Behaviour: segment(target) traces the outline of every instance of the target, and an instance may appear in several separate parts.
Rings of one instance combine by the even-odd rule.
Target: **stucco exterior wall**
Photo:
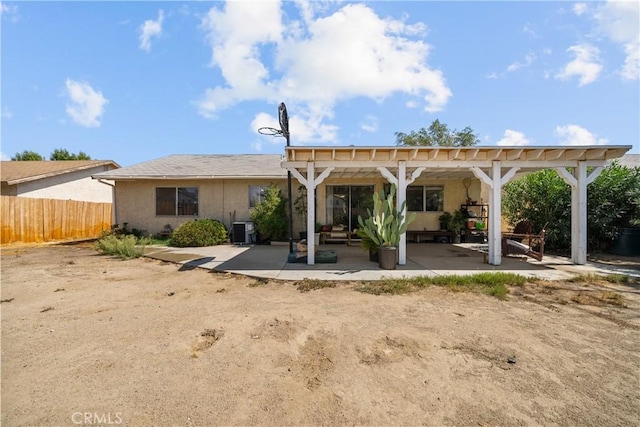
[[[174,229],[188,220],[199,218],[207,218],[220,220],[228,229],[233,221],[249,221],[251,213],[249,206],[249,186],[255,185],[262,186],[267,186],[273,183],[278,184],[286,195],[286,180],[146,180],[144,181],[117,181],[116,186],[116,199],[115,203],[116,223],[122,225],[126,222],[129,229],[135,228],[153,234],[160,233],[168,223]],[[198,216],[156,215],[155,192],[156,187],[198,187]]]
[[[465,203],[467,198],[467,191],[460,179],[441,180],[418,179],[410,185],[437,186],[442,186],[444,190],[444,210],[451,212],[460,209],[460,205]],[[323,183],[317,190],[317,203],[318,207],[316,221],[322,224],[326,224],[327,219],[326,214],[326,185],[373,185],[376,192],[382,191],[387,181],[381,177],[380,179],[372,180],[350,180],[326,179]],[[410,224],[409,229],[414,230],[438,230],[440,227],[438,218],[443,212],[416,212],[416,220]],[[473,179],[469,188],[469,197],[479,203],[482,198],[480,180]]]
[[[16,189],[16,195],[20,197],[57,199],[109,203],[113,201],[112,187],[91,178],[91,175],[112,169],[107,166],[97,167],[36,180],[14,185]]]
[[[208,218],[220,220],[229,228],[233,221],[250,221],[252,210],[249,206],[249,185],[267,186],[272,183],[279,185],[286,197],[287,179],[277,180],[229,180],[170,180],[120,181],[116,182],[115,223],[122,225],[126,222],[129,229],[135,228],[153,234],[161,232],[168,223],[174,229],[186,221],[196,218]],[[156,216],[155,191],[156,187],[198,187],[198,216]],[[456,210],[467,200],[466,189],[461,180],[441,180],[419,179],[411,185],[443,186],[444,190],[444,210],[452,212]],[[373,185],[376,192],[380,192],[387,182],[384,178],[364,180],[355,180],[333,179],[329,177],[317,189],[317,208],[316,223],[327,224],[326,205],[326,185]],[[413,230],[439,230],[439,217],[442,212],[417,212],[416,220],[409,227]],[[480,182],[474,178],[469,189],[469,197],[479,203],[481,199],[481,189]],[[294,238],[298,238],[298,232],[306,230],[306,224],[294,210]],[[294,179],[292,183],[292,194],[294,202],[298,194],[298,181]]]

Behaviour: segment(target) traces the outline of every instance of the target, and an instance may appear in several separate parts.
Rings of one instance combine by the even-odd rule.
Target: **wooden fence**
[[[1,220],[1,229],[0,243],[4,244],[20,242],[24,243],[77,240],[100,237],[103,231],[111,229],[112,221],[112,204],[64,200],[27,198],[10,196],[0,196]]]

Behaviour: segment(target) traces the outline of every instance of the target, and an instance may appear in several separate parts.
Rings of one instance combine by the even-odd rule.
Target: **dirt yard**
[[[536,425],[638,426],[640,416],[640,290],[638,286],[564,283],[535,283],[512,289],[506,302],[482,294],[456,293],[434,287],[410,294],[376,296],[357,292],[353,283],[336,283],[336,287],[300,292],[295,285],[220,274],[147,259],[122,261],[97,254],[88,246],[52,246],[39,248],[3,249],[1,259],[2,426],[79,425],[84,424],[158,426],[259,425],[427,425],[485,426]]]

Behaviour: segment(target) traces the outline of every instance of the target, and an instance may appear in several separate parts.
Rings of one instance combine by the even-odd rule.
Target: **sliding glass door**
[[[332,225],[341,225],[350,231],[354,231],[358,226],[358,216],[361,215],[364,219],[367,215],[367,208],[371,210],[373,206],[372,198],[374,191],[374,185],[343,185],[341,186],[327,186],[326,214],[328,223]]]

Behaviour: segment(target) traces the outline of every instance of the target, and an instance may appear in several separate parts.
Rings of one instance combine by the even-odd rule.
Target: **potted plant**
[[[452,219],[452,215],[450,212],[446,211],[439,216],[440,230],[449,230],[451,221]]]
[[[466,219],[463,214],[461,210],[456,210],[453,214],[449,212],[445,212],[439,216],[439,220],[441,224],[441,229],[443,225],[445,229],[453,233],[454,237],[454,243],[460,243],[461,239],[461,231],[466,225]]]
[[[398,210],[395,206],[395,194],[396,190],[395,185],[392,185],[388,196],[382,191],[379,196],[376,192],[373,195],[373,211],[367,210],[369,216],[365,220],[360,216],[358,217],[359,227],[378,248],[379,266],[383,269],[395,269],[397,260],[397,248],[402,234],[406,232],[408,226],[415,218],[416,214],[413,213],[405,218],[406,201],[404,201]]]
[[[461,243],[461,230],[466,228],[467,219],[461,210],[456,210],[453,214],[451,220],[449,224],[449,230],[454,233],[454,243]]]
[[[368,252],[369,256],[369,260],[373,262],[379,262],[378,253],[378,245],[368,235],[362,228],[356,229],[356,234],[361,240],[361,246],[364,250]]]

